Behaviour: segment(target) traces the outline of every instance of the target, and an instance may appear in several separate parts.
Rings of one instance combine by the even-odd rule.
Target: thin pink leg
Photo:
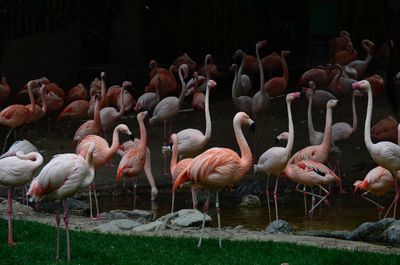
[[[193,188],[191,188],[192,199],[193,209],[197,209],[198,205],[197,201],[196,190]]]
[[[67,250],[67,260],[70,261],[70,246],[69,229],[68,211],[68,201],[69,200],[65,199],[64,204],[64,221],[66,232]]]
[[[267,205],[268,209],[269,223],[273,222],[272,221],[271,212],[271,208],[269,198],[269,177],[267,174],[266,187],[266,193]]]
[[[275,211],[276,215],[276,220],[280,219],[279,218],[278,213],[278,208],[277,199],[278,195],[277,190],[278,188],[279,176],[277,176],[275,185],[274,194]]]
[[[220,214],[219,197],[219,193],[217,190],[216,195],[216,201],[215,205],[217,216],[218,225],[219,235],[219,247],[222,248],[221,235],[221,223]]]
[[[14,240],[13,242],[12,224],[12,206],[14,187],[10,187],[8,191],[8,244],[11,245],[15,244]]]
[[[207,199],[204,205],[203,210],[203,219],[201,231],[200,238],[198,243],[198,247],[200,247],[202,242],[203,235],[205,223],[206,216],[208,212],[209,206],[210,195],[211,194],[207,193]]]
[[[60,217],[60,213],[62,205],[62,201],[60,201],[59,206],[56,213],[56,220],[57,230],[56,235],[57,233],[56,244],[56,260],[60,260],[60,254],[59,256],[60,250]]]
[[[313,191],[313,187],[310,187],[312,195],[311,203],[311,207],[312,209],[314,208],[315,200],[315,195]],[[313,217],[313,213],[312,211],[309,215],[312,220]]]
[[[395,192],[396,192],[395,196],[395,200],[394,209],[393,217],[395,220],[396,216],[397,204],[399,196],[399,192],[397,180],[396,178],[394,179],[395,183]]]
[[[378,203],[371,199],[367,197],[367,193],[368,195],[369,191],[367,191],[361,194],[362,198],[363,198],[368,201],[377,206],[378,208],[378,216],[379,220],[381,219],[381,215],[384,209],[385,208]]]

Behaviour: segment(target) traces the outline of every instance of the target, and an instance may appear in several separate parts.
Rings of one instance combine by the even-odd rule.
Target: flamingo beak
[[[279,144],[280,140],[277,136],[275,139],[275,146],[277,146]]]

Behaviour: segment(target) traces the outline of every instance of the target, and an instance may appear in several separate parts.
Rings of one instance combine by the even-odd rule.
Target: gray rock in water
[[[266,227],[265,232],[267,234],[280,234],[278,233],[285,234],[293,234],[294,232],[293,227],[287,222],[283,220],[276,220],[274,221]]]
[[[132,220],[126,219],[122,219],[120,220],[114,220],[110,222],[102,224],[94,228],[94,232],[95,231],[103,233],[122,233],[123,231],[130,230],[143,224],[140,223]]]
[[[33,213],[33,209],[29,206],[27,206],[18,202],[18,201],[13,200],[12,203],[12,214],[15,215],[25,215]],[[5,214],[8,210],[8,200],[2,200],[0,204],[0,212],[5,212]]]
[[[400,221],[395,221],[386,229],[384,233],[385,237],[385,242],[391,245],[396,246],[400,246]]]
[[[152,215],[152,213],[148,211],[142,210],[130,210],[132,211],[124,210],[111,210],[110,212],[106,213],[101,213],[101,217],[112,219],[131,219],[135,220],[143,218],[146,219],[150,219]]]
[[[350,232],[348,236],[345,238],[348,240],[355,240],[371,242],[380,242],[384,240],[384,233],[383,233],[387,227],[391,225],[396,220],[392,218],[387,218],[381,220],[377,222],[367,222],[362,224],[354,230]]]
[[[177,216],[176,216],[170,220],[171,224],[177,226],[186,227],[197,226],[201,224],[203,220],[203,213],[196,209],[184,209],[177,212]],[[211,221],[211,217],[207,215],[206,216],[206,224],[209,224]]]
[[[157,231],[164,230],[166,227],[166,223],[162,221],[157,220],[157,221],[152,222],[147,224],[141,225],[136,227],[131,230],[133,232],[144,232]]]
[[[310,230],[306,231],[302,231],[295,234],[307,236],[326,237],[329,238],[346,239],[350,232],[345,230],[341,231],[333,231],[315,230]]]
[[[244,195],[246,196],[242,197],[242,201],[239,205],[239,207],[250,208],[256,208],[261,206],[261,202],[259,197],[254,195],[248,194],[250,195]]]
[[[77,211],[82,213],[88,211],[89,211],[89,204],[83,201],[73,198],[68,198],[68,207],[70,211]],[[57,202],[51,201],[44,201],[39,203],[39,210],[42,211],[50,212],[54,212],[58,209],[59,205],[59,203]]]

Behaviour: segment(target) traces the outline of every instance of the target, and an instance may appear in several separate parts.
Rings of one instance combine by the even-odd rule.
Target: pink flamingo
[[[191,163],[180,173],[173,185],[174,193],[176,189],[189,180],[191,186],[197,189],[216,190],[216,206],[219,232],[221,229],[218,191],[228,185],[234,184],[241,180],[247,173],[251,167],[252,163],[252,155],[241,128],[244,125],[249,126],[253,124],[253,120],[244,112],[238,112],[233,119],[233,125],[236,139],[238,143],[241,153],[241,157],[233,150],[226,148],[212,148],[207,150],[193,159]],[[210,196],[208,196],[204,208],[204,212],[201,233],[198,245],[200,248],[203,235],[206,214],[208,212]],[[221,239],[221,233],[219,233],[219,245],[222,248]]]
[[[144,166],[146,160],[147,138],[147,134],[146,129],[144,124],[144,120],[147,115],[147,111],[143,111],[145,112],[140,112],[137,116],[138,121],[140,130],[140,142],[135,148],[131,148],[126,151],[123,156],[119,164],[117,171],[116,180],[117,184],[123,176],[126,178],[132,178],[134,181],[134,209],[136,202],[136,191],[137,181],[139,174],[142,170]],[[123,187],[127,189],[126,184],[126,179]]]
[[[265,173],[267,177],[267,184],[266,191],[268,206],[269,216],[269,220],[271,223],[271,214],[269,200],[269,192],[268,188],[270,176],[275,176],[276,178],[274,194],[275,210],[276,216],[276,220],[278,220],[277,190],[279,177],[281,173],[286,166],[291,154],[292,149],[294,140],[294,131],[291,108],[291,104],[295,99],[300,97],[300,93],[296,92],[295,93],[291,93],[286,96],[287,110],[288,114],[289,128],[288,142],[285,148],[281,147],[273,147],[264,152],[260,157],[257,164],[254,167],[254,173],[261,172]]]
[[[41,108],[39,105],[35,104],[35,108],[34,111],[30,116],[29,123],[32,123],[37,121],[43,118],[47,111],[47,102],[45,101],[43,101]],[[45,96],[46,87],[43,84],[40,89],[40,93],[42,98],[46,97]],[[28,108],[30,107],[30,104],[25,106]]]
[[[8,244],[10,245],[14,244],[12,233],[12,209],[14,188],[26,184],[30,180],[34,172],[43,162],[43,158],[40,154],[36,152],[31,152],[25,155],[22,151],[18,151],[15,156],[11,156],[0,159],[0,185],[8,187]]]
[[[120,99],[122,103],[123,103],[118,111],[113,107],[106,107],[101,109],[100,112],[100,121],[102,129],[103,129],[104,135],[106,135],[106,131],[112,130],[115,126],[120,118],[121,118],[125,111],[124,100],[124,92],[126,88],[126,87],[131,86],[131,82],[127,81],[123,81],[122,88],[120,92]]]
[[[371,129],[371,135],[374,140],[379,141],[394,141],[398,138],[398,134],[397,127],[399,123],[392,117],[394,116],[389,116],[383,119],[382,119],[375,124]]]
[[[8,97],[10,93],[11,90],[7,82],[7,81],[6,77],[2,77],[0,84],[0,105],[4,103]]]
[[[180,65],[186,64],[188,68],[188,73],[193,73],[196,68],[197,65],[195,61],[191,59],[191,58],[187,53],[183,53],[183,54],[177,57],[172,64],[173,65],[177,68],[174,69],[178,69],[182,66]]]
[[[264,72],[262,63],[260,59],[259,53],[259,49],[268,43],[265,39],[261,41],[257,42],[256,47],[256,56],[259,68],[260,76],[260,89],[254,95],[252,99],[252,112],[253,116],[255,119],[260,118],[260,115],[264,116],[270,103],[270,97],[268,93],[264,90]]]
[[[178,150],[179,140],[176,134],[172,134],[171,136],[172,148],[172,153],[170,167],[171,175],[173,184],[181,172],[190,164],[193,159],[191,158],[187,158],[183,159],[178,162],[178,155],[179,151]],[[197,201],[195,198],[195,193],[194,189],[192,189],[193,209],[197,208]],[[173,191],[172,195],[172,199],[171,212],[174,212],[174,210],[175,192]],[[167,148],[169,147],[163,147],[163,151]]]
[[[100,105],[100,100],[97,100],[96,103],[95,107],[94,118],[93,120],[89,120],[84,123],[76,130],[74,138],[74,142],[79,143],[85,136],[90,135],[99,135],[101,131],[100,114],[99,115],[100,109],[99,111]]]
[[[67,251],[67,258],[70,262],[70,245],[69,232],[68,209],[68,197],[72,197],[75,193],[84,188],[87,188],[93,180],[95,172],[93,160],[93,154],[95,150],[95,144],[91,142],[85,159],[75,154],[60,154],[53,157],[46,165],[32,182],[28,191],[28,195],[32,196],[32,200],[37,202],[46,199],[59,201],[59,207],[56,214],[57,233],[56,250],[56,260],[60,260],[59,250],[60,242],[60,216],[61,208],[64,207],[64,215],[63,217],[66,231]]]
[[[89,108],[89,102],[86,100],[75,100],[66,106],[62,112],[59,115],[57,119],[57,123],[68,117],[68,118],[73,119],[80,120],[88,117],[87,112]]]
[[[371,86],[373,96],[377,96],[383,93],[384,91],[384,87],[385,87],[383,78],[379,75],[377,74],[375,74],[371,76],[364,79],[368,81],[369,81]]]
[[[149,84],[145,88],[145,92],[153,92],[156,90],[155,85],[156,87],[156,83],[158,83],[160,97],[165,97],[166,95],[174,93],[177,89],[177,82],[176,80],[173,72],[175,68],[174,64],[170,66],[169,70],[163,68],[159,68],[156,61],[152,60],[149,65],[149,66],[151,70],[149,77],[150,75],[150,80]],[[157,73],[160,76],[155,79],[155,77]]]
[[[186,84],[183,79],[186,78],[188,74],[188,65],[182,64],[179,68],[179,75],[182,85],[182,89],[179,98],[173,96],[167,97],[160,101],[155,108],[153,112],[153,116],[149,120],[150,125],[154,125],[157,122],[164,121],[164,146],[169,137],[170,133],[167,136],[167,131],[166,127],[167,123],[171,123],[172,121],[177,115],[184,101],[184,97],[186,90]],[[171,124],[170,126],[170,130],[171,132]]]
[[[282,173],[285,176],[296,183],[304,185],[303,192],[305,196],[307,194],[312,196],[312,207],[308,212],[312,217],[313,210],[321,203],[326,200],[330,193],[329,191],[325,189],[322,185],[329,184],[335,181],[340,183],[340,178],[331,170],[323,164],[316,161],[306,159],[294,163],[288,164]],[[314,186],[319,186],[325,193],[324,197],[313,193],[313,188]],[[306,186],[309,186],[311,188],[311,192],[306,192]],[[321,198],[315,205],[315,197]],[[305,205],[306,212],[307,211],[306,204]]]
[[[375,144],[372,142],[370,130],[373,105],[373,100],[371,87],[369,82],[365,80],[356,82],[352,85],[353,89],[367,91],[368,95],[367,115],[366,116],[364,132],[364,140],[367,148],[373,160],[380,166],[390,171],[395,182],[395,187],[396,193],[393,201],[394,207],[393,215],[395,219],[396,213],[397,204],[400,194],[396,178],[396,173],[400,168],[400,146],[391,142],[386,141],[382,141]]]
[[[66,102],[70,103],[75,101],[78,100],[86,100],[88,95],[87,90],[80,82],[79,84],[69,90],[67,94],[66,101]]]
[[[281,59],[283,71],[283,73],[282,77],[274,77],[267,81],[264,86],[265,91],[267,92],[269,96],[274,97],[278,96],[283,94],[288,84],[289,78],[289,74],[287,65],[286,60],[285,61],[286,56],[290,54],[290,51],[282,51],[281,54]]]
[[[194,85],[192,102],[192,106],[197,110],[199,110],[204,111],[205,105],[205,96],[201,91],[200,93],[198,88],[199,86],[199,82],[198,73],[196,70],[194,73],[194,81],[195,79]]]
[[[100,89],[100,99],[99,111],[103,108],[107,106],[106,90],[105,77],[105,73],[101,71],[101,81],[97,80],[94,84],[93,88],[91,88],[90,93],[89,93],[91,97],[89,105],[88,114],[89,118],[93,118],[94,116],[96,102],[97,98],[98,98],[97,93]],[[100,84],[100,88],[99,90],[99,86]]]
[[[146,156],[144,165],[143,169],[148,180],[149,184],[151,188],[151,201],[155,200],[158,194],[158,190],[155,183],[154,177],[152,173],[151,166],[151,153],[150,149],[146,146]],[[119,146],[119,150],[116,152],[122,157],[131,149],[136,148],[138,147],[141,141],[135,137],[134,141],[130,140],[125,142]]]
[[[328,85],[329,84],[327,71],[323,66],[319,66],[308,70],[302,74],[297,83],[297,85],[302,85],[309,84],[310,81],[314,82],[317,87],[323,87]]]
[[[246,74],[242,74],[245,63],[246,65],[246,60],[247,56],[242,50],[238,50],[233,57],[233,58],[237,58],[241,57],[241,63],[238,71],[238,75],[237,80],[235,84],[235,92],[237,95],[239,97],[248,95],[251,89],[251,81],[250,77]]]
[[[210,114],[209,107],[209,99],[210,89],[217,85],[215,81],[209,80],[207,84],[205,104],[205,110],[206,130],[204,135],[201,131],[196,129],[190,128],[179,131],[176,136],[177,138],[177,143],[178,153],[181,158],[186,157],[192,157],[200,153],[205,147],[209,141],[211,137],[212,127]]]
[[[112,159],[113,155],[117,152],[119,145],[119,133],[121,132],[128,135],[132,140],[134,139],[132,134],[129,129],[125,124],[121,124],[116,126],[113,133],[112,143],[110,147],[105,139],[97,135],[88,135],[83,138],[79,143],[75,150],[75,153],[83,157],[86,157],[91,143],[95,143],[95,150],[93,156],[94,163],[95,169],[101,168],[108,162]],[[93,181],[92,186],[94,193],[95,201],[97,210],[97,214],[95,218],[93,218],[91,198],[91,189],[89,189],[90,207],[90,218],[94,219],[98,218],[99,214],[96,191],[95,189],[94,180]]]
[[[312,96],[312,107],[314,108],[321,109],[325,109],[326,107],[326,103],[331,99],[337,99],[334,95],[329,92],[325,90],[320,89],[316,90],[316,83],[313,81],[309,81],[309,89],[310,87],[313,91]]]
[[[134,108],[135,113],[136,112],[143,111],[147,110],[149,112],[153,112],[154,109],[159,102],[160,100],[159,90],[159,86],[161,81],[160,76],[159,74],[156,74],[154,83],[155,85],[155,91],[157,92],[146,92],[139,97]]]
[[[0,124],[11,128],[6,136],[5,141],[3,147],[2,153],[4,153],[7,143],[9,137],[14,128],[18,127],[28,122],[30,118],[30,115],[34,112],[35,106],[35,100],[32,92],[32,88],[36,83],[36,81],[32,80],[28,82],[28,90],[29,96],[31,103],[29,108],[21,104],[17,104],[11,105],[4,109],[0,113]]]
[[[363,47],[367,54],[367,56],[365,60],[356,60],[351,62],[346,66],[348,66],[355,69],[357,71],[357,75],[360,77],[361,77],[365,74],[364,73],[368,67],[369,64],[372,59],[372,53],[374,52],[375,46],[373,42],[366,39],[361,42],[361,46]]]
[[[231,71],[235,71],[235,75],[234,78],[232,85],[232,99],[235,106],[238,110],[244,112],[250,116],[253,114],[252,111],[252,98],[248,96],[238,96],[237,92],[238,90],[239,75],[237,67],[237,65],[233,63],[230,69]]]

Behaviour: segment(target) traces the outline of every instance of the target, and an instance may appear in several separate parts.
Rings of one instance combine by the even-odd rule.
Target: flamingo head
[[[207,84],[207,87],[208,85],[211,89],[212,88],[216,87],[217,83],[213,80],[209,80]]]
[[[362,80],[357,82],[356,82],[352,84],[352,87],[354,90],[367,91],[371,89],[370,83],[366,80]]]
[[[231,71],[236,71],[238,68],[237,64],[232,64],[230,68],[228,69]]]
[[[144,112],[140,112],[137,116],[137,120],[139,121],[143,121],[146,117],[148,115],[148,111],[142,111]]]
[[[207,65],[212,62],[214,61],[214,60],[211,54],[207,54],[205,58],[205,61]]]
[[[313,95],[313,91],[314,93],[313,89],[309,88],[303,87],[301,91],[301,93],[307,96],[307,98],[308,98]]]
[[[101,72],[100,76],[102,80],[103,78],[104,80],[105,75],[105,72]]]
[[[260,40],[262,41],[258,41],[256,44],[256,49],[258,49],[262,47],[268,43],[267,40]]]
[[[287,102],[291,102],[295,99],[300,97],[301,93],[299,92],[295,92],[287,94],[286,99]]]
[[[116,127],[115,127],[114,131],[121,132],[128,135],[132,141],[134,141],[134,137],[132,133],[129,129],[127,125],[123,124],[120,124]]]
[[[243,51],[239,49],[239,50],[236,51],[232,58],[235,59],[240,58],[246,55]]]
[[[157,67],[157,63],[154,59],[150,61],[149,64],[149,69],[153,69],[153,68]]]
[[[275,139],[275,146],[277,146],[280,141],[283,140],[288,141],[289,137],[289,133],[287,132],[282,132],[282,133],[278,135]]]
[[[123,88],[130,87],[132,86],[132,82],[128,81],[124,81],[122,85]]]
[[[281,57],[285,57],[290,54],[290,51],[284,50],[282,51],[281,52]]]
[[[339,101],[340,100],[332,99],[328,101],[327,104],[327,110],[328,108],[331,109],[337,106]]]
[[[182,64],[181,66],[180,64],[179,71],[183,71],[183,75],[184,79],[187,79],[188,78],[189,68],[187,64]]]

